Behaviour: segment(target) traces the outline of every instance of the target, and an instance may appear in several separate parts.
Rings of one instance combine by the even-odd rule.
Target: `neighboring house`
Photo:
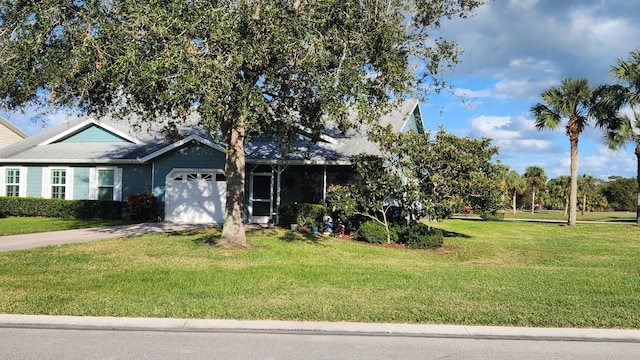
[[[0,116],[0,148],[7,146],[22,140],[28,137],[27,135],[4,118]]]
[[[186,126],[180,131],[170,131],[158,124],[142,126],[123,119],[83,117],[45,131],[0,150],[0,196],[19,196],[72,199],[121,200],[134,193],[154,193],[158,198],[162,218],[166,221],[204,223],[222,223],[226,194],[224,148],[208,133],[196,126]],[[376,153],[377,147],[367,139],[364,129],[350,131],[343,135],[328,128],[318,142],[312,142],[301,129],[298,144],[288,151],[272,141],[256,138],[245,145],[246,157],[246,221],[253,223],[267,223],[275,214],[278,204],[296,202],[322,203],[329,184],[346,183],[352,179],[351,157],[361,153]],[[418,101],[406,101],[380,120],[385,124],[391,124],[399,132],[412,130],[424,132]]]

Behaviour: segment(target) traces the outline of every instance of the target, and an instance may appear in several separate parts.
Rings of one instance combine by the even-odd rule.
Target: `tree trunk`
[[[512,198],[512,208],[514,215],[516,212],[516,208],[517,204],[516,199],[517,201],[517,191],[514,190]]]
[[[636,147],[635,152],[637,159],[637,181],[638,185],[637,198],[636,217],[636,221],[637,225],[640,225],[640,142],[636,144]]]
[[[582,201],[582,205],[581,214],[584,216],[586,209],[585,211],[586,207],[586,191],[583,195]]]
[[[245,127],[245,116],[240,114],[235,125],[223,130],[225,134],[226,146],[226,155],[225,170],[227,189],[223,229],[221,237],[217,245],[223,247],[238,247],[251,248],[250,244],[246,241],[244,222],[245,178],[245,158],[244,149]]]
[[[568,216],[569,201],[569,197],[567,196],[565,196],[565,203],[564,212],[564,216]]]
[[[577,179],[578,157],[578,131],[572,128],[575,127],[575,119],[570,119],[568,125],[570,141],[570,150],[571,154],[570,161],[570,177],[571,181],[570,186],[570,194],[569,215],[567,224],[570,226],[576,225],[577,209],[576,211],[577,203]]]
[[[532,192],[531,209],[531,214],[534,214],[535,212],[535,197],[536,191],[535,187],[533,187]]]

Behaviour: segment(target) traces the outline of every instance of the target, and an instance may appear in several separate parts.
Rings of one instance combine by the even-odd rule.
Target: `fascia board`
[[[24,139],[28,137],[28,135],[18,128],[11,123],[7,120],[0,116],[0,123],[16,134]]]
[[[139,164],[142,162],[137,159],[101,159],[22,159],[7,158],[3,159],[0,159],[0,164]]]
[[[247,159],[247,163],[259,165],[346,165],[344,166],[352,165],[352,162],[348,160],[286,160],[255,160]]]
[[[194,134],[189,136],[185,138],[170,144],[154,152],[139,159],[142,162],[146,162],[164,154],[180,147],[192,141],[196,141],[224,153],[225,149],[221,146],[211,141]]]
[[[417,106],[418,109],[418,113],[420,114],[420,124],[416,124],[422,129],[422,132],[424,132],[424,126],[422,116],[419,105],[419,103],[417,100],[413,100],[413,105],[410,109],[405,115],[405,119],[401,128],[400,132],[405,132],[409,124],[410,118],[411,120],[411,116],[415,111]]]
[[[144,142],[110,126],[106,124],[98,122],[94,118],[90,118],[46,140],[38,145],[48,145],[66,137],[89,125],[94,125],[98,126],[123,138],[135,144],[141,145],[145,143]]]

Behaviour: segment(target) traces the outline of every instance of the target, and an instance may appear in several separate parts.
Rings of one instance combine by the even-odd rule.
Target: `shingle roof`
[[[0,162],[49,163],[101,163],[112,162],[121,163],[140,162],[143,157],[148,160],[156,154],[161,154],[163,149],[170,148],[174,143],[167,140],[162,132],[163,122],[148,124],[142,128],[136,125],[135,118],[117,119],[107,116],[96,119],[90,116],[78,118],[42,132],[5,148],[0,149]],[[334,137],[336,141],[312,143],[298,143],[289,151],[279,144],[272,142],[250,141],[245,145],[246,161],[250,163],[348,163],[352,156],[361,153],[377,153],[377,147],[367,139],[365,125],[355,129],[351,129],[345,134],[340,134],[329,125],[326,134]],[[82,142],[51,142],[50,140],[77,129],[93,125],[103,126],[137,140],[133,142],[92,142],[90,146]],[[413,100],[404,102],[381,118],[381,124],[391,124],[395,131],[401,131],[414,112],[419,111],[418,101]],[[213,136],[197,125],[198,119],[194,118],[180,129],[184,138],[196,134],[200,139],[213,140]]]

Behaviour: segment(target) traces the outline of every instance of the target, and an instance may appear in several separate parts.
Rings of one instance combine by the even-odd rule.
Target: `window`
[[[20,169],[14,168],[6,169],[5,176],[5,185],[6,183],[5,194],[7,196],[20,196]]]
[[[121,201],[122,197],[122,169],[117,167],[96,167],[90,169],[89,184],[89,199],[95,200],[114,201]]]
[[[70,200],[74,197],[73,190],[73,177],[74,175],[73,168],[69,167],[64,168],[42,167],[42,198],[54,198]]]
[[[66,169],[53,169],[51,172],[51,198],[65,199],[66,197],[67,174]]]
[[[98,200],[114,200],[115,176],[115,169],[98,169]]]

